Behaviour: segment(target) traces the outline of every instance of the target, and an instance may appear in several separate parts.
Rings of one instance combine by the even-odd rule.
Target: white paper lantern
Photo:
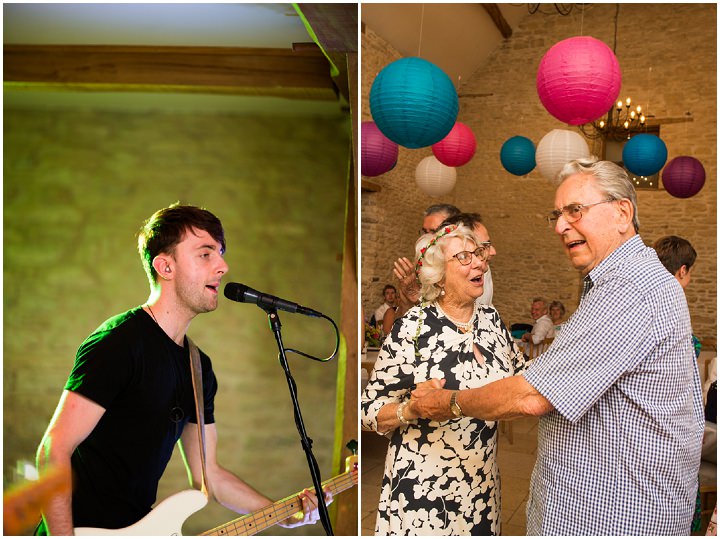
[[[572,160],[590,157],[590,152],[587,143],[583,137],[578,133],[574,131],[558,129],[554,129],[545,135],[540,141],[537,147],[536,154],[536,159],[537,167],[543,177],[551,181],[556,181],[556,177],[564,165]]]
[[[456,182],[456,169],[445,165],[439,162],[434,155],[425,158],[419,163],[416,169],[416,182],[419,188],[425,193],[432,196],[442,196],[452,191]]]

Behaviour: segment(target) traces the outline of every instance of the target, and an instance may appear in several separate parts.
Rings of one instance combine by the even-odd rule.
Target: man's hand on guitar
[[[284,521],[279,523],[280,526],[286,528],[293,528],[310,524],[314,524],[319,521],[320,517],[319,518],[318,500],[313,489],[305,489],[298,495],[302,503],[302,510],[296,513]],[[331,505],[333,498],[332,493],[328,488],[325,492],[325,501],[326,505]]]

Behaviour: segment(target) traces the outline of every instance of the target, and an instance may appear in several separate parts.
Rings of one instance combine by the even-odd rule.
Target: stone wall
[[[4,485],[10,480],[17,459],[34,460],[34,453],[53,412],[81,341],[107,317],[145,302],[149,290],[136,249],[136,231],[155,210],[176,201],[204,206],[223,219],[228,247],[226,256],[230,269],[223,282],[237,281],[313,308],[339,321],[341,265],[349,127],[345,119],[256,117],[220,115],[5,111],[4,137]],[[295,425],[288,388],[265,312],[253,305],[233,303],[223,297],[216,312],[197,317],[188,332],[212,358],[220,382],[215,411],[219,436],[219,461],[269,496],[278,499],[313,484]],[[289,353],[290,368],[296,380],[301,408],[323,477],[328,479],[332,463],[337,361],[322,364]],[[334,332],[328,322],[281,312],[284,344],[325,358],[334,349]],[[234,518],[234,514],[216,504],[189,519],[185,534],[196,534]],[[177,450],[160,486],[159,500],[188,486]],[[274,526],[270,534],[325,534],[320,525],[288,531]]]
[[[555,128],[574,129],[549,116],[539,101],[535,86],[536,69],[544,53],[557,41],[583,33],[613,45],[615,4],[592,4],[582,13],[575,9],[570,16],[529,14],[514,32],[460,88],[458,93],[475,95],[461,98],[458,120],[470,126],[479,143],[473,161],[457,170],[458,181],[453,191],[441,200],[422,194],[413,182],[416,163],[431,153],[430,149],[401,150],[397,168],[373,180],[382,190],[362,194],[362,302],[366,316],[381,302],[382,284],[392,281],[392,262],[398,255],[410,255],[425,206],[442,201],[457,204],[462,210],[481,212],[499,254],[493,259],[494,303],[507,323],[530,321],[529,306],[532,296],[561,300],[570,312],[577,307],[580,277],[567,260],[556,237],[543,218],[553,207],[554,187],[535,170],[521,178],[505,172],[498,155],[503,142],[514,135],[524,135],[537,144],[546,133]],[[702,161],[708,177],[701,193],[689,199],[676,199],[663,190],[637,192],[642,239],[649,245],[662,235],[673,234],[687,238],[699,253],[691,284],[686,291],[695,333],[702,339],[716,339],[716,201],[717,197],[716,46],[716,6],[712,4],[621,4],[618,22],[617,54],[623,73],[622,99],[629,95],[657,118],[678,118],[691,111],[694,121],[662,125],[660,135],[667,145],[670,158],[688,154]],[[369,27],[363,35],[362,97],[363,120],[370,120],[368,97],[373,78],[383,66],[400,57]],[[589,141],[592,153],[601,156],[601,144]]]

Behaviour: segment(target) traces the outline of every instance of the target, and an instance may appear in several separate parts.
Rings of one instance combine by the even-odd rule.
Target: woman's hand
[[[411,394],[411,400],[407,408],[411,414],[417,417],[425,418],[440,421],[451,419],[454,417],[450,409],[450,399],[451,391],[442,389],[445,384],[445,380],[440,380],[434,379],[417,385],[417,387]]]
[[[399,279],[399,290],[402,298],[408,304],[405,310],[419,301],[420,287],[416,277],[414,264],[409,261],[406,257],[398,258],[394,263],[393,273]]]
[[[403,415],[407,420],[414,420],[422,416],[415,410],[413,406],[416,395],[424,395],[429,392],[434,390],[441,389],[445,386],[446,379],[431,379],[416,384],[414,389],[411,393],[411,399],[404,408]]]

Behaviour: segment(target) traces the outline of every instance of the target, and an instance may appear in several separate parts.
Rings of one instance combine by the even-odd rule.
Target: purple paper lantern
[[[361,123],[361,174],[364,176],[372,177],[381,175],[391,170],[396,165],[398,158],[399,148],[397,144],[385,137],[375,123],[371,121],[367,121]]]
[[[462,166],[469,162],[475,154],[476,148],[476,139],[471,129],[461,122],[456,122],[454,126],[446,137],[436,144],[432,145],[432,151],[438,161],[447,166],[452,167],[457,167]]]
[[[559,42],[549,49],[542,59],[539,65],[536,82],[539,97],[543,105],[551,115],[565,123],[573,125],[579,125],[594,121],[607,113],[615,103],[620,91],[622,79],[619,63],[613,51],[603,42],[588,36],[570,38]]]
[[[694,196],[701,190],[704,185],[706,176],[704,168],[700,161],[690,156],[680,156],[671,160],[664,169],[662,173],[662,178],[663,184],[667,192],[671,195],[678,198],[688,198]]]

